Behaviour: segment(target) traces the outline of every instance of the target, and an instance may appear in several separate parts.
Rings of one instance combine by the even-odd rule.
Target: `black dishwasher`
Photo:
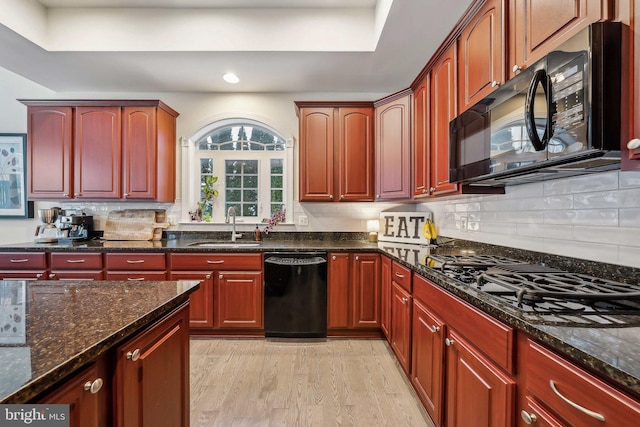
[[[264,304],[264,324],[266,337],[306,338],[317,338],[326,337],[327,327],[327,261],[326,252],[275,252],[265,253],[264,264],[264,289],[265,293]]]

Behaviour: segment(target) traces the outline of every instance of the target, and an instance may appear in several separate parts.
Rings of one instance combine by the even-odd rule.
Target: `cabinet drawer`
[[[526,374],[527,390],[570,425],[624,426],[629,425],[630,420],[640,420],[640,405],[622,393],[616,390],[580,368],[532,341],[528,339]]]
[[[412,275],[410,270],[402,266],[395,262],[392,262],[392,280],[399,285],[408,292],[411,293],[412,291],[411,287],[412,281]]]
[[[429,307],[436,313],[449,325],[453,327],[501,367],[514,374],[514,341],[515,333],[513,329],[447,292],[447,291],[429,282],[420,276],[414,274],[413,281],[413,296]]]
[[[262,270],[262,254],[225,253],[179,254],[173,253],[169,255],[170,270],[218,270],[222,269],[227,270]]]
[[[129,272],[118,272],[116,273],[108,272],[106,276],[106,280],[125,281],[162,281],[167,280],[166,277],[167,276],[165,271],[133,271]]]
[[[103,268],[102,253],[82,253],[78,254],[58,253],[52,253],[50,260],[52,270],[67,270],[71,269],[76,270],[100,270]]]
[[[28,252],[24,253],[4,253],[0,254],[0,269],[7,270],[45,269],[47,267],[46,258],[46,253],[37,253],[33,252],[31,253]]]
[[[123,270],[127,271],[132,270],[163,270],[166,268],[165,259],[165,254],[161,253],[106,253],[106,264],[107,270]]]

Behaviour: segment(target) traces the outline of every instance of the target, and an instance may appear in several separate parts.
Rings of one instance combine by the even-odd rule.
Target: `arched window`
[[[291,172],[291,150],[282,135],[263,123],[247,119],[223,120],[212,124],[195,136],[195,166],[198,171],[199,193],[198,197],[199,219],[206,222],[222,222],[229,208],[234,207],[239,220],[246,222],[259,223],[271,217],[274,212],[285,209],[290,202],[291,185],[288,185]]]

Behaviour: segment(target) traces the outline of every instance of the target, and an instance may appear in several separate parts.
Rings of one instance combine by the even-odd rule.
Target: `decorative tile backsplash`
[[[481,242],[636,267],[640,267],[640,171],[626,172],[613,171],[596,174],[507,187],[505,195],[478,196],[423,202],[423,207],[434,212],[435,221],[441,235]]]

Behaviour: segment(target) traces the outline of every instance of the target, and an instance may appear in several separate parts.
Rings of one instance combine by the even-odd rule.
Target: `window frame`
[[[238,215],[235,221],[246,224],[263,224],[262,220],[271,217],[271,186],[270,159],[279,158],[283,159],[283,201],[287,211],[287,221],[281,224],[293,224],[293,219],[291,213],[293,209],[294,169],[294,137],[286,137],[271,126],[261,121],[244,117],[237,117],[213,121],[196,132],[190,138],[181,138],[183,150],[183,170],[182,174],[183,186],[182,222],[192,224],[225,224],[225,215],[224,208],[226,203],[225,194],[226,187],[225,160],[258,160],[259,175],[258,186],[259,199],[257,217],[246,217]],[[273,150],[244,150],[240,151],[232,150],[199,150],[198,141],[207,135],[217,130],[229,126],[253,126],[260,127],[274,134],[285,141],[285,150],[281,151]],[[213,175],[218,177],[218,181],[214,184],[214,188],[219,191],[219,195],[214,201],[213,215],[210,222],[197,222],[191,221],[189,212],[195,209],[200,198],[200,185],[201,181],[200,166],[200,158],[214,158],[214,166]],[[263,175],[269,178],[263,179]]]

